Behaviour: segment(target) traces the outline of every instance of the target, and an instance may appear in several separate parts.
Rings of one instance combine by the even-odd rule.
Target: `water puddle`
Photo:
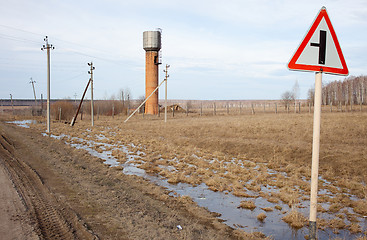
[[[26,128],[30,128],[29,124],[30,125],[31,124],[35,124],[38,122],[35,120],[23,120],[19,121],[10,121],[5,123],[11,123],[16,125],[20,127]]]
[[[307,226],[298,230],[293,229],[281,219],[291,210],[288,205],[281,202],[276,203],[272,203],[262,197],[251,198],[239,197],[227,192],[215,192],[209,189],[207,185],[203,183],[195,187],[186,183],[169,184],[167,179],[157,174],[149,174],[139,166],[145,162],[140,158],[146,154],[140,150],[131,151],[128,149],[139,147],[134,145],[125,146],[119,142],[115,145],[98,141],[104,141],[109,138],[102,134],[95,135],[95,141],[64,135],[57,136],[55,135],[42,134],[45,136],[49,136],[56,139],[65,140],[66,143],[78,149],[83,149],[87,151],[92,155],[102,159],[111,167],[118,166],[123,166],[123,174],[140,176],[168,189],[175,196],[179,195],[181,196],[186,195],[191,197],[198,205],[207,209],[212,212],[220,214],[220,218],[229,226],[235,228],[242,229],[247,232],[261,232],[276,239],[282,239],[303,240],[308,233]],[[352,239],[363,234],[350,234],[350,232],[345,230],[339,230],[338,234],[334,233],[331,229],[318,230],[318,239],[328,239],[340,236],[344,239]],[[304,200],[299,203],[300,208],[296,209],[307,217],[309,210],[309,200]],[[256,208],[252,210],[239,208],[240,203],[245,200],[251,200],[255,202]],[[121,163],[112,155],[112,151],[118,150],[125,154],[125,161]],[[266,193],[278,191],[275,186],[263,186],[261,190]],[[171,171],[178,171],[174,166],[158,165],[159,169]],[[326,219],[334,219],[335,215],[320,212],[319,217]],[[359,218],[359,222],[365,232],[367,219]],[[257,216],[261,213],[266,213],[266,218],[264,222],[258,221]],[[270,176],[279,173],[274,170],[268,170]],[[255,164],[239,160],[238,162],[243,165],[248,164]],[[323,189],[322,194],[332,194]],[[253,165],[255,170],[261,167]],[[177,161],[177,158],[168,161]],[[327,208],[327,203],[323,205]],[[97,152],[96,148],[100,149]]]

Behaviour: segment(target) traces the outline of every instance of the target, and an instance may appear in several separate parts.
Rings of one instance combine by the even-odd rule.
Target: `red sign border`
[[[322,72],[340,75],[348,75],[349,73],[344,57],[335,32],[328,15],[325,6],[320,11],[314,22],[303,40],[299,46],[297,50],[291,59],[288,64],[288,68],[291,70],[310,71]],[[341,70],[340,68],[326,67],[316,65],[296,64],[296,62],[307,45],[320,23],[323,17],[324,18],[330,31],[332,37],[342,65],[343,67]]]

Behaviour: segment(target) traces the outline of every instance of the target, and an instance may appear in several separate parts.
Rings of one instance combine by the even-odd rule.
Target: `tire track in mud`
[[[58,203],[49,190],[43,183],[37,172],[24,162],[18,159],[14,155],[14,151],[16,151],[14,144],[9,138],[0,133],[0,162],[5,168],[27,211],[35,232],[41,239],[98,239],[98,237],[86,229],[82,222],[75,213]]]

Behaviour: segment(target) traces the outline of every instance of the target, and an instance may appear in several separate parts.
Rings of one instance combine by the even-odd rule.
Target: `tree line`
[[[362,75],[357,77],[355,76],[351,76],[341,81],[333,81],[323,85],[322,90],[322,105],[353,105],[357,104],[364,105],[366,104],[367,94],[367,76]],[[308,100],[312,105],[314,101],[314,88],[310,88],[308,92]]]

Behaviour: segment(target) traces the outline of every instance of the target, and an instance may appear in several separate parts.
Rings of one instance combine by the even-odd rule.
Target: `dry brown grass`
[[[289,224],[291,227],[296,228],[301,228],[306,224],[307,220],[301,213],[296,210],[292,210],[291,212],[282,218],[282,220]]]
[[[328,210],[330,212],[335,213],[337,212],[342,208],[344,207],[339,203],[335,203],[331,204]]]
[[[233,195],[238,197],[249,198],[256,198],[260,196],[255,195],[251,195],[249,194],[245,191],[238,191],[236,190],[232,192]]]
[[[253,210],[257,207],[256,206],[254,202],[250,200],[251,201],[241,201],[240,206],[239,204],[238,208],[241,208]]]
[[[360,233],[362,231],[361,226],[357,223],[353,223],[348,226],[348,230],[352,233]]]
[[[257,219],[262,222],[264,221],[266,217],[267,217],[265,213],[260,213],[259,215],[258,213]]]
[[[274,209],[270,207],[266,207],[264,208],[260,208],[266,212],[270,212],[274,210]]]
[[[274,208],[280,211],[282,210],[282,207],[280,205],[276,205]]]
[[[367,200],[358,200],[360,201],[356,201],[353,205],[355,206],[353,208],[354,212],[358,213],[362,215],[367,216]]]
[[[66,101],[60,101],[53,103],[51,106],[51,113],[53,117],[53,119],[58,120],[60,120],[71,121],[74,116],[76,112],[76,104],[75,106],[72,102]],[[61,111],[61,116],[60,113],[60,109]]]
[[[324,213],[328,211],[323,207],[321,206],[323,205],[318,204],[317,207],[317,212],[319,212]]]

